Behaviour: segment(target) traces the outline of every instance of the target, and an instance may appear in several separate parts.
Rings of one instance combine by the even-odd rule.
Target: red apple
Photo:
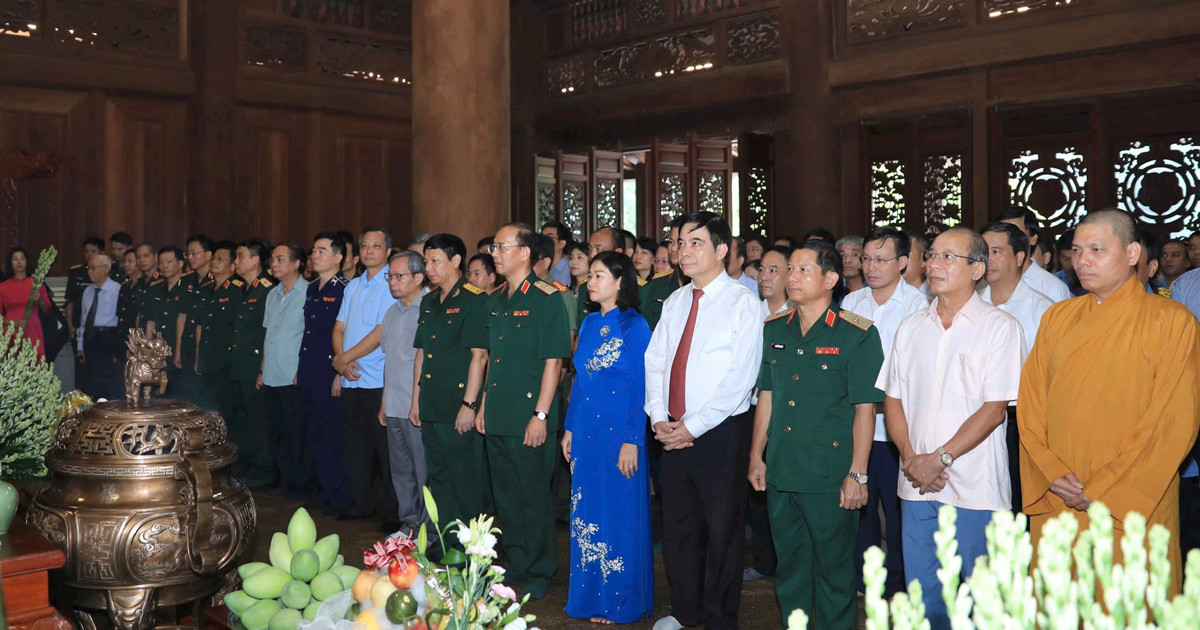
[[[419,568],[415,559],[405,553],[405,562],[403,568],[400,560],[392,560],[389,565],[388,575],[390,580],[394,586],[399,589],[407,589],[413,584],[419,572]]]

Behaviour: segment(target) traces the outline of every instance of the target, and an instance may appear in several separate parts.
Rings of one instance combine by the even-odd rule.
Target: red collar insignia
[[[833,311],[829,310],[825,318],[825,322],[827,326],[831,327],[835,324],[837,317]]]
[[[530,284],[528,280],[525,280],[519,289],[522,294],[525,294]]]

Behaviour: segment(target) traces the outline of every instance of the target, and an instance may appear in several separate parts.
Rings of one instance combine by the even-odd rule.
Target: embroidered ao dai
[[[648,324],[634,309],[613,309],[606,314],[590,313],[581,324],[574,362],[576,373],[564,429],[572,432],[571,462],[572,484],[570,528],[571,534],[571,561],[568,599],[564,611],[576,618],[602,617],[617,623],[631,623],[646,617],[653,610],[653,563],[650,524],[644,405],[644,356],[651,334]],[[620,448],[626,443],[638,445],[637,470],[628,480],[617,468]]]

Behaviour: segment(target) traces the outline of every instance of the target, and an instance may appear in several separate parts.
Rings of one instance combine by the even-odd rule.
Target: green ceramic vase
[[[18,501],[18,493],[16,488],[10,483],[0,480],[0,534],[6,534],[11,526],[17,509]]]

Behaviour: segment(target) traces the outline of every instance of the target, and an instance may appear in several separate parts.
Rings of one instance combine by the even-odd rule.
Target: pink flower
[[[491,586],[491,593],[498,597],[512,601],[516,601],[516,595],[514,590],[500,583],[496,583]]]
[[[467,548],[467,554],[484,557],[497,558],[497,553],[493,550],[480,545],[474,545]]]

